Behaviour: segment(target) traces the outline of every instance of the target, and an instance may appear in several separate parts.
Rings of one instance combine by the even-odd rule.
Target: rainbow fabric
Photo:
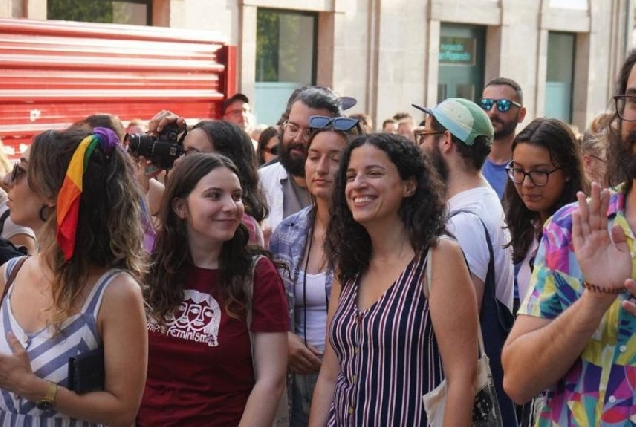
[[[89,135],[81,141],[74,153],[68,167],[64,181],[57,198],[57,241],[63,253],[65,260],[70,260],[74,252],[80,204],[80,199],[83,189],[83,176],[87,166],[91,154],[99,142],[97,135]]]

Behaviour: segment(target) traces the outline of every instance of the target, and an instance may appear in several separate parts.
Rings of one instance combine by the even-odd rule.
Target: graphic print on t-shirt
[[[160,333],[173,337],[206,344],[211,347],[218,346],[219,327],[221,319],[221,310],[219,304],[211,295],[193,290],[184,290],[185,298],[177,308],[174,313],[166,318],[165,325],[160,325],[153,319],[148,320],[148,331]]]

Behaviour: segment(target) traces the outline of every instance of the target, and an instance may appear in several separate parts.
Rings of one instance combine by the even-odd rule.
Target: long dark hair
[[[214,153],[197,153],[186,156],[174,169],[166,187],[159,213],[160,224],[152,257],[152,266],[146,278],[145,298],[150,307],[152,316],[158,321],[163,321],[167,315],[173,312],[184,298],[184,274],[193,262],[187,235],[186,220],[179,218],[173,209],[173,200],[187,198],[202,178],[217,168],[226,168],[238,176],[238,169],[231,160],[222,155]],[[244,225],[240,224],[232,239],[223,243],[219,261],[220,278],[219,283],[221,297],[225,310],[232,316],[242,318],[246,305],[245,283],[250,278],[252,257],[258,253],[267,254],[257,247],[248,246],[248,230]]]
[[[268,208],[266,200],[259,185],[259,180],[257,171],[258,167],[253,145],[248,134],[236,125],[225,121],[212,120],[199,122],[193,129],[200,129],[205,132],[213,147],[214,151],[227,157],[235,164],[238,171],[238,175],[243,191],[243,198],[247,214],[251,216],[259,222],[263,220],[268,214]]]
[[[611,186],[615,186],[622,183],[626,183],[623,188],[626,193],[630,191],[633,185],[633,173],[636,172],[636,166],[632,149],[629,145],[632,141],[623,141],[621,134],[622,124],[612,99],[612,114],[609,121],[608,146],[608,165],[606,175],[606,182]],[[615,95],[625,95],[627,90],[627,83],[632,70],[636,64],[636,49],[633,49],[628,55],[621,68],[615,89]]]
[[[550,216],[564,205],[576,201],[576,193],[581,190],[585,192],[588,190],[588,184],[584,174],[578,144],[575,136],[569,126],[556,119],[538,118],[533,121],[516,136],[512,145],[512,153],[519,144],[529,144],[546,149],[553,164],[562,169],[565,176],[569,178],[564,185],[561,195],[549,209],[548,216]],[[540,213],[529,210],[518,193],[513,183],[508,182],[505,191],[506,219],[511,235],[511,245],[513,249],[513,261],[517,263],[522,262],[531,246],[534,239],[540,239],[543,225],[540,220]]]
[[[329,224],[327,230],[325,249],[330,262],[339,271],[339,279],[343,285],[368,269],[371,260],[372,248],[371,239],[365,228],[354,220],[346,201],[345,191],[347,170],[353,150],[367,144],[383,151],[396,166],[402,180],[416,179],[416,189],[412,196],[403,199],[398,213],[408,234],[411,245],[416,253],[426,247],[434,246],[439,236],[445,233],[446,218],[443,186],[439,177],[428,157],[422,154],[415,145],[402,136],[384,133],[357,136],[346,148],[342,156],[340,168],[336,176]]]

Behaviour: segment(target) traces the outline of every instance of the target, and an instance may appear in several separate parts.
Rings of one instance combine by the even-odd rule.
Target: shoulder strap
[[[11,210],[7,209],[0,215],[0,234],[2,234],[6,220],[10,215],[10,211]]]
[[[253,258],[251,273],[246,284],[246,322],[249,334],[253,369],[256,377],[256,365],[254,355],[254,337],[252,331],[252,309],[253,305],[254,285],[255,272],[257,264],[264,255],[258,255]]]
[[[10,274],[6,283],[1,297],[0,298],[0,305],[4,301],[9,289],[16,277],[19,271],[24,263],[28,257],[21,257],[11,269]],[[6,267],[9,268],[9,265]]]
[[[491,239],[486,226],[481,217],[471,210],[464,209],[460,209],[450,213],[449,219],[461,213],[467,213],[475,216],[482,225],[484,231],[485,237],[489,252],[489,261],[487,273],[484,285],[484,294],[482,298],[482,308],[484,298],[488,295],[493,298],[496,298],[495,291],[495,286],[494,251]]]

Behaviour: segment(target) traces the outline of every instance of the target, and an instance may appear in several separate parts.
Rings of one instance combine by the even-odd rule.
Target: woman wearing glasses
[[[581,190],[586,192],[588,188],[583,171],[578,145],[574,135],[569,126],[556,119],[539,118],[532,122],[515,137],[512,147],[512,160],[507,167],[510,182],[506,188],[506,218],[511,234],[511,243],[516,274],[516,308],[524,298],[528,289],[533,262],[545,221],[559,208],[576,200],[576,193]]]
[[[326,230],[329,222],[329,214],[334,179],[339,167],[341,155],[352,136],[360,132],[357,118],[332,118],[320,116],[311,116],[309,122],[311,132],[308,144],[308,154],[305,164],[305,175],[308,189],[314,201],[312,205],[284,219],[275,230],[270,240],[270,249],[274,256],[287,264],[289,270],[281,272],[288,296],[291,331],[288,335],[289,343],[289,362],[290,379],[288,386],[290,393],[291,427],[307,426],[312,395],[324,354],[328,299],[333,278],[333,270],[329,265],[323,248]]]
[[[445,417],[445,426],[466,426],[471,424],[477,356],[477,312],[475,292],[459,246],[444,236],[446,219],[443,186],[428,157],[422,155],[416,146],[401,136],[380,133],[357,137],[346,147],[334,183],[333,199],[327,231],[327,253],[336,271],[331,293],[327,325],[328,342],[312,402],[310,426],[426,426],[427,420],[423,405],[423,395],[435,388],[446,378],[448,384]],[[426,269],[429,264],[431,269],[430,292],[425,291]]]
[[[279,145],[279,130],[275,127],[267,127],[261,134],[259,138],[256,153],[259,166],[261,166],[269,163],[276,159],[278,155]]]

